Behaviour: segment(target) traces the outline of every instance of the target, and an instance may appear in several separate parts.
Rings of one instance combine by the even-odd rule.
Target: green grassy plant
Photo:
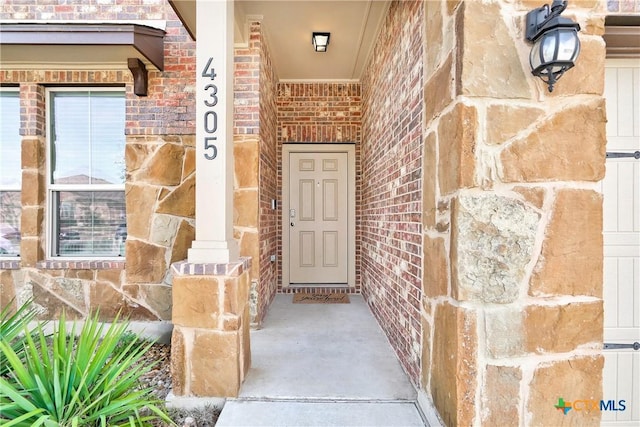
[[[125,345],[119,345],[128,328],[128,322],[119,322],[117,318],[108,328],[100,322],[97,314],[85,320],[79,334],[76,334],[76,323],[68,332],[63,314],[50,337],[45,334],[41,326],[25,333],[23,358],[5,341],[0,342],[0,350],[10,365],[8,374],[0,378],[0,424],[4,426],[150,426],[157,421],[163,421],[170,425],[175,425],[168,416],[158,400],[151,395],[151,389],[142,389],[139,385],[139,378],[150,370],[154,365],[140,366],[139,361],[153,343],[139,339],[131,340]]]
[[[20,358],[24,349],[23,344],[25,338],[23,333],[26,329],[29,323],[34,320],[37,313],[35,309],[31,306],[30,300],[23,304],[14,313],[12,308],[14,300],[11,300],[0,312],[0,342],[10,346],[14,353]],[[9,370],[9,365],[4,352],[0,352],[0,377],[5,376]]]

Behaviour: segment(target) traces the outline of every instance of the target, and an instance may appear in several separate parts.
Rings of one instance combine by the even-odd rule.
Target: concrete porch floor
[[[362,296],[350,295],[351,304],[292,304],[292,294],[278,294],[271,306],[261,329],[251,332],[252,365],[237,399],[228,399],[217,423],[218,427],[247,426],[421,426],[426,425],[416,405],[417,394],[401,367],[386,337],[376,322]]]

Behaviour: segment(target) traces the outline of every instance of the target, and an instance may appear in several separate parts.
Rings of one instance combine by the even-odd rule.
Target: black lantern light
[[[330,32],[312,32],[312,41],[314,48],[316,52],[326,52],[330,37]]]
[[[526,14],[526,39],[534,43],[530,55],[530,63],[533,75],[540,77],[548,86],[549,92],[553,91],[554,83],[568,70],[574,66],[580,50],[580,44],[577,32],[580,30],[580,25],[572,20],[559,16],[567,7],[567,0],[554,0],[551,6],[545,5]]]

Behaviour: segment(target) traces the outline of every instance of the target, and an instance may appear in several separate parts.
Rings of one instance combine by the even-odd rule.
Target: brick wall
[[[248,47],[236,48],[234,62],[235,73],[234,80],[234,122],[235,160],[234,235],[240,242],[241,255],[253,257],[250,275],[252,281],[251,300],[251,313],[252,323],[257,324],[261,322],[276,291],[277,269],[278,263],[270,261],[270,255],[277,255],[277,247],[280,240],[277,224],[277,210],[271,209],[271,200],[277,198],[276,134],[276,86],[277,78],[274,73],[268,48],[263,35],[260,22],[251,22],[250,26]]]
[[[362,106],[361,84],[357,83],[290,83],[284,82],[278,84],[277,107],[278,144],[277,148],[278,190],[281,193],[282,185],[282,144],[291,142],[304,143],[355,143],[356,171],[356,242],[360,241],[361,234],[360,219],[360,197],[362,186],[360,161]],[[360,292],[360,263],[359,248],[356,244],[356,287],[350,291]],[[279,269],[278,290],[282,292],[282,273]],[[282,258],[282,248],[281,243],[278,248],[278,259]],[[280,216],[278,222],[278,235],[282,235]],[[282,193],[277,198],[282,201]]]
[[[420,370],[420,351],[421,335],[420,312],[422,261],[421,199],[423,110],[422,91],[422,34],[423,2],[393,2],[363,79],[362,214],[362,290],[374,314],[387,334],[403,365],[413,381],[417,383]]]

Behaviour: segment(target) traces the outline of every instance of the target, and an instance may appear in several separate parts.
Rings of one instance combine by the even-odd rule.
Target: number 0
[[[204,128],[206,133],[215,133],[217,130],[217,115],[215,111],[207,111],[204,116]]]

